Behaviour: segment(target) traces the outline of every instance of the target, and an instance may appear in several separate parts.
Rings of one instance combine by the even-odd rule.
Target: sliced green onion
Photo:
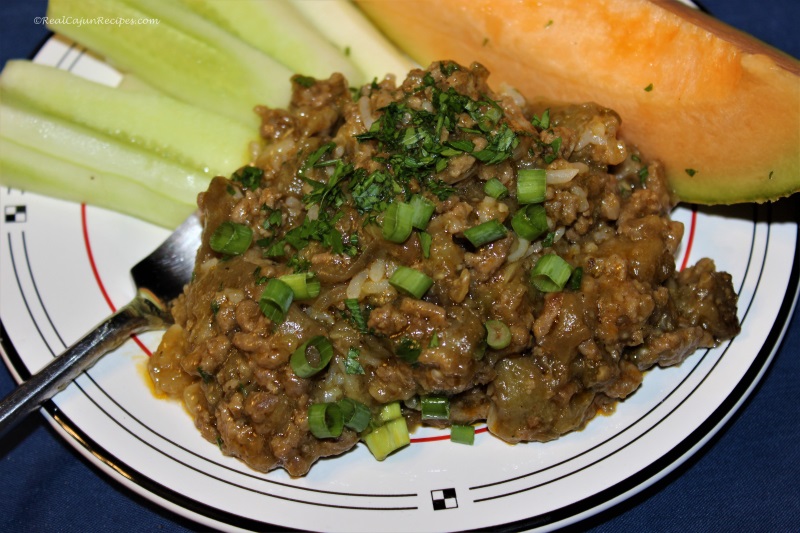
[[[259,302],[259,306],[263,314],[273,322],[278,323],[283,322],[293,300],[294,294],[292,288],[284,282],[276,278],[269,280],[262,293]]]
[[[506,324],[499,320],[490,320],[485,323],[485,328],[487,332],[487,336],[486,341],[489,347],[496,349],[502,349],[508,347],[511,341],[511,333],[509,328]]]
[[[364,404],[350,398],[344,398],[336,403],[341,411],[343,418],[343,422],[345,426],[357,432],[364,431],[368,426],[371,420],[371,413],[368,407]]]
[[[428,232],[421,231],[418,235],[420,241],[420,245],[422,250],[423,256],[426,259],[430,257],[430,250],[432,242],[432,237]]]
[[[517,184],[517,199],[520,204],[542,203],[545,199],[546,191],[546,174],[544,169],[522,169],[518,171]]]
[[[299,377],[306,378],[314,375],[324,369],[329,363],[333,355],[333,347],[330,341],[322,335],[318,335],[307,341],[298,348],[290,357],[290,365],[295,374]]]
[[[499,220],[493,219],[468,229],[464,231],[464,235],[475,247],[479,247],[483,245],[497,240],[506,236],[507,229]]]
[[[411,198],[410,205],[413,211],[412,218],[412,226],[420,230],[425,230],[435,210],[435,204],[426,198],[420,195],[416,195]]]
[[[394,419],[402,417],[402,412],[399,400],[389,403],[383,405],[379,413],[378,418],[380,422],[387,422]]]
[[[497,178],[492,178],[486,182],[484,186],[484,192],[489,196],[495,199],[500,199],[504,198],[508,196],[508,190],[506,186]]]
[[[210,238],[209,244],[212,250],[229,255],[239,255],[245,252],[249,247],[252,241],[253,233],[251,227],[241,224],[227,221],[220,224],[216,229]]]
[[[339,406],[335,403],[317,403],[308,407],[308,421],[310,430],[313,435],[318,438],[332,438],[339,437],[343,430],[344,424],[342,412]]]
[[[321,284],[315,277],[313,273],[307,272],[302,273],[288,274],[277,278],[285,283],[292,289],[295,299],[308,299],[317,297],[320,293],[321,289]]]
[[[420,271],[404,266],[399,266],[389,279],[390,284],[400,291],[418,299],[422,297],[433,284],[433,279]]]
[[[451,428],[450,440],[456,443],[470,445],[474,445],[475,431],[474,426],[468,425],[452,425]]]
[[[529,241],[533,241],[547,231],[548,227],[545,208],[539,204],[531,204],[517,211],[512,218],[511,225],[517,235]]]
[[[394,202],[385,210],[382,231],[382,236],[387,240],[396,243],[402,243],[406,241],[411,234],[413,228],[412,224],[413,218],[413,207],[409,204],[402,202]]]
[[[543,292],[557,292],[563,289],[573,270],[567,262],[556,254],[551,253],[541,257],[532,270],[531,277],[531,281],[536,288]]]
[[[421,412],[422,420],[448,420],[450,415],[450,402],[449,398],[442,396],[426,396],[421,398]]]
[[[380,461],[384,460],[389,454],[411,443],[408,429],[405,418],[401,417],[392,420],[381,426],[362,436],[362,439],[366,444],[368,448],[375,458]]]

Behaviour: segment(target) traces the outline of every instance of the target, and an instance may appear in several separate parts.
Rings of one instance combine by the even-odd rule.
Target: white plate
[[[640,390],[617,408],[613,416],[596,418],[584,429],[547,444],[534,443],[509,446],[481,431],[472,447],[449,443],[445,431],[418,430],[410,447],[378,464],[362,445],[344,456],[318,462],[304,479],[292,479],[282,471],[258,474],[203,440],[180,405],[153,397],[145,375],[146,355],[157,346],[160,334],[143,335],[106,357],[44,407],[46,415],[71,444],[94,463],[137,492],[186,517],[222,529],[265,529],[276,526],[321,531],[452,531],[503,526],[515,529],[552,529],[586,517],[619,502],[664,476],[705,443],[741,404],[765,371],[783,334],[798,292],[798,266],[795,262],[799,231],[795,217],[768,206],[746,205],[722,209],[677,208],[672,215],[688,228],[676,261],[679,267],[709,255],[720,270],[731,272],[738,295],[742,334],[715,349],[698,351],[679,367],[649,371]],[[119,214],[13,190],[1,190],[0,304],[2,355],[18,381],[29,376],[135,293],[128,270],[166,237],[167,231]],[[51,38],[35,59],[111,85],[118,80],[116,73],[67,42]]]

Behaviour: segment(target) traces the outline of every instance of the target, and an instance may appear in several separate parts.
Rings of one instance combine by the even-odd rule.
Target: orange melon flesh
[[[662,161],[677,199],[702,205],[774,200],[800,190],[800,62],[708,16],[671,0],[356,0],[360,7],[380,29],[422,66],[436,60],[451,59],[463,64],[479,61],[491,71],[490,82],[496,90],[508,83],[532,101],[577,102],[593,101],[617,111],[623,119],[622,136],[639,147],[644,156]]]

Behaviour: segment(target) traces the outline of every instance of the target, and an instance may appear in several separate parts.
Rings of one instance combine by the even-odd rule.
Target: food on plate
[[[700,12],[672,0],[609,0],[597,3],[578,0],[476,0],[408,1],[357,0],[359,6],[385,34],[424,66],[443,57],[466,63],[478,60],[490,70],[495,88],[509,83],[529,99],[568,102],[593,101],[617,111],[623,120],[622,137],[638,146],[642,153],[662,161],[671,191],[685,202],[716,204],[771,200],[800,191],[800,62]]]
[[[678,273],[674,260],[684,226],[668,217],[674,203],[661,164],[644,161],[638,151],[617,137],[621,121],[614,111],[592,104],[546,107],[527,104],[516,92],[497,94],[487,85],[488,71],[477,63],[467,66],[444,60],[411,72],[398,87],[392,77],[352,90],[341,74],[322,80],[294,75],[289,109],[259,107],[264,148],[253,164],[214,180],[197,201],[205,226],[192,280],[171,308],[175,321],[148,365],[156,389],[185,403],[203,437],[260,472],[281,467],[294,476],[304,475],[318,458],[344,453],[362,440],[379,460],[408,443],[408,428],[421,424],[451,428],[454,441],[471,443],[475,424],[485,421],[490,432],[507,442],[548,441],[577,429],[638,389],[647,368],[677,364],[698,348],[714,346],[739,332],[735,294],[729,274],[718,272],[708,258]]]

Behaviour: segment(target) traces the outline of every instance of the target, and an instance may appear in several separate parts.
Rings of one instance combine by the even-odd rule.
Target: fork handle
[[[160,300],[146,290],[140,290],[132,301],[107,318],[74,344],[19,386],[0,402],[0,438],[25,417],[63,389],[83,372],[89,368],[104,355],[123,344],[131,335],[154,329],[164,328],[170,321],[169,316]]]

